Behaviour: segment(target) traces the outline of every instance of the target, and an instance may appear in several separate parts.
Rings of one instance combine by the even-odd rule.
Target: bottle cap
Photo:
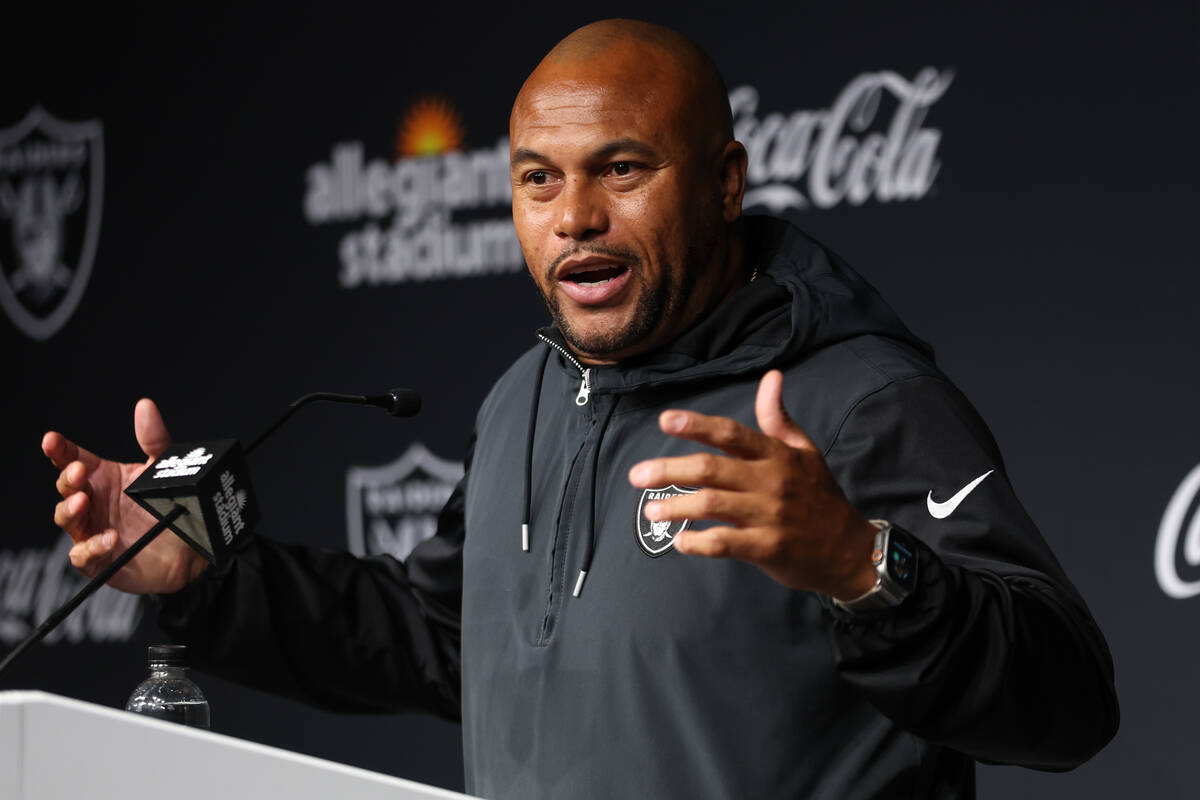
[[[148,649],[148,662],[150,667],[186,667],[186,645],[150,645]]]

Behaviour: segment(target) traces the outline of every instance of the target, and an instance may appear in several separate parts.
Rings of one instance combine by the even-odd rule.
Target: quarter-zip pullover
[[[441,515],[438,532],[402,565],[387,557],[359,559],[256,539],[234,564],[165,599],[160,624],[193,647],[198,666],[339,710],[421,708],[462,720],[468,792],[495,799],[653,797],[937,798],[974,796],[974,760],[1065,770],[1085,760],[1113,736],[1118,716],[1109,651],[1090,614],[1013,492],[996,445],[979,415],[935,365],[931,350],[908,331],[870,285],[825,249],[783,221],[746,219],[747,251],[760,276],[670,346],[616,366],[583,370],[551,330],[499,380],[479,411],[466,475]],[[919,539],[917,588],[900,607],[859,617],[839,611],[825,597],[785,588],[748,563],[683,556],[666,546],[650,547],[639,511],[644,493],[627,483],[628,469],[643,459],[696,452],[700,446],[661,434],[655,420],[668,407],[726,416],[753,427],[756,382],[768,368],[783,369],[786,410],[817,445],[846,496],[866,517],[888,519]],[[947,498],[989,469],[993,472],[941,519],[930,514],[927,495]],[[587,585],[573,595],[581,570]]]

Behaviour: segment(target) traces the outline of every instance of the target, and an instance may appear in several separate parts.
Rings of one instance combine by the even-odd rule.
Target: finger
[[[73,567],[87,574],[87,570],[90,558],[86,542],[80,542],[72,546],[68,553],[68,558]]]
[[[712,558],[731,558],[756,563],[768,560],[773,550],[773,541],[758,528],[742,529],[727,527],[714,527],[702,530],[689,529],[676,534],[673,540],[673,547],[682,553]]]
[[[653,488],[666,486],[670,484],[743,490],[750,487],[748,462],[705,452],[691,454],[686,456],[658,458],[640,462],[631,469],[629,475],[630,484],[638,488]]]
[[[719,520],[743,527],[764,523],[761,503],[756,502],[756,498],[744,492],[734,492],[715,489],[704,489],[698,492],[681,494],[662,500],[646,503],[643,507],[643,513],[650,521],[709,520]]]
[[[769,441],[763,434],[726,417],[705,415],[696,412],[680,410],[667,410],[660,415],[659,424],[664,433],[680,438],[700,442],[720,449],[732,456],[740,458],[756,458],[765,454],[769,447]]]
[[[99,464],[99,458],[86,449],[79,447],[60,433],[52,431],[43,435],[42,446],[43,453],[49,458],[54,466],[61,469],[75,461],[82,461],[89,472]]]
[[[143,452],[152,459],[158,457],[171,443],[171,439],[160,411],[155,403],[148,398],[143,398],[135,405],[134,422],[134,428],[137,441]]]
[[[82,489],[88,472],[81,461],[72,461],[60,473],[56,483],[56,488],[60,495],[65,498]]]
[[[79,542],[70,549],[68,556],[73,566],[83,572],[90,577],[96,574],[111,561],[115,547],[119,538],[115,530],[111,529]]]
[[[54,520],[55,524],[62,529],[75,541],[81,541],[84,537],[83,530],[88,508],[91,500],[85,492],[76,492],[55,505]]]
[[[814,445],[804,432],[789,416],[783,404],[782,397],[783,374],[778,370],[771,370],[764,375],[759,385],[755,406],[756,418],[763,433],[796,449],[815,449]]]
[[[118,541],[119,537],[115,530],[110,529],[102,533],[91,537],[85,543],[92,558],[102,557],[111,554]]]

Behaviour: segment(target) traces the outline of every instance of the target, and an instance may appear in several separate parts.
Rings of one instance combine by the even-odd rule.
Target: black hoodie
[[[552,329],[499,380],[478,414],[467,474],[442,513],[438,533],[402,564],[387,558],[360,559],[257,540],[234,565],[165,600],[160,622],[196,649],[199,666],[340,710],[422,708],[463,720],[467,791],[489,798],[682,797],[924,798],[974,796],[973,759],[1063,770],[1081,763],[1113,737],[1118,717],[1110,655],[1090,614],[1013,493],[993,439],[973,408],[935,367],[930,349],[911,334],[867,282],[800,231],[776,219],[748,218],[748,257],[760,275],[689,332],[658,352],[614,366],[581,369]],[[674,529],[653,529],[639,512],[646,493],[629,485],[627,471],[637,461],[703,449],[658,432],[656,416],[668,407],[726,416],[753,427],[756,382],[769,367],[784,370],[784,402],[790,415],[822,450],[832,474],[860,513],[889,521],[920,539],[918,587],[899,608],[857,617],[835,609],[826,597],[782,587],[749,563],[682,556],[669,547]],[[986,474],[955,504],[947,499]]]

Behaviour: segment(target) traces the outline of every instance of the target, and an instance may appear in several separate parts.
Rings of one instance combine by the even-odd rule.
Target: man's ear
[[[731,140],[725,147],[719,159],[723,217],[726,223],[733,223],[741,217],[743,197],[745,192],[748,157],[744,146],[736,140]]]

